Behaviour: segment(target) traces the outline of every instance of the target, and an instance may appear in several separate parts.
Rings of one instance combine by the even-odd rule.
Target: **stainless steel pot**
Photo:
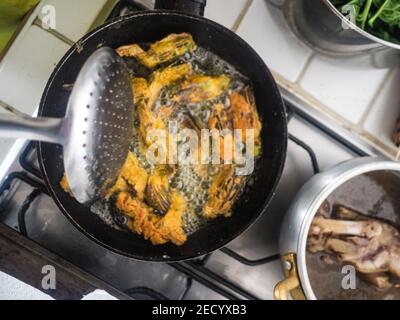
[[[351,22],[328,0],[287,0],[284,7],[285,16],[291,27],[298,37],[314,49],[321,53],[338,58],[343,57],[350,59],[353,64],[368,65],[379,68],[386,68],[400,65],[400,45],[389,42],[379,38],[363,30]]]
[[[285,275],[285,279],[276,286],[274,294],[276,299],[281,300],[287,300],[290,293],[294,299],[308,299],[313,300],[317,299],[315,295],[308,276],[306,261],[306,248],[309,229],[316,213],[323,203],[335,190],[346,182],[360,175],[371,172],[380,171],[392,171],[399,174],[399,184],[400,182],[400,163],[383,160],[379,158],[366,157],[351,160],[338,165],[323,173],[316,175],[305,184],[299,192],[287,214],[284,219],[280,235],[280,243],[279,247]]]

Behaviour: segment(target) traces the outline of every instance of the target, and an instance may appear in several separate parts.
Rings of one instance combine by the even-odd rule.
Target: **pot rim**
[[[363,36],[368,38],[373,41],[385,46],[388,47],[395,49],[400,50],[400,44],[395,44],[395,43],[384,40],[362,29],[344,17],[344,15],[329,1],[331,0],[323,0],[323,1],[330,10],[334,12],[336,16],[348,26],[359,33]]]
[[[391,171],[400,173],[400,163],[372,157],[366,157],[362,158],[358,158],[347,161],[336,166],[323,173],[316,175],[315,177],[321,176],[323,175],[330,176],[332,172],[343,171],[339,175],[335,175],[324,187],[319,193],[314,196],[301,224],[300,230],[298,237],[296,252],[297,252],[297,267],[301,285],[304,293],[308,299],[317,300],[317,298],[312,288],[308,274],[306,260],[306,248],[309,229],[317,211],[325,200],[337,189],[346,182],[360,175],[372,172],[381,171]]]

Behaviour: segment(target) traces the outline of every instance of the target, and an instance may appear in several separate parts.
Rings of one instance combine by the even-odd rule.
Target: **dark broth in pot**
[[[379,219],[394,226],[399,230],[400,228],[400,175],[389,171],[377,171],[359,176],[348,181],[331,194],[321,208],[325,213],[325,218],[333,218],[332,208],[335,206],[343,206],[369,217]],[[363,299],[400,299],[400,288],[379,289],[366,281],[357,275],[356,280],[356,289],[342,289],[342,281],[349,272],[342,272],[344,264],[335,259],[331,259],[330,255],[324,252],[312,253],[307,249],[306,259],[308,274],[315,296],[319,299],[330,299],[345,300],[354,299],[358,300]]]

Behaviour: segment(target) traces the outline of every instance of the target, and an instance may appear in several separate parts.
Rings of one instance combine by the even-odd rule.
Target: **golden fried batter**
[[[188,52],[194,51],[196,49],[196,45],[191,35],[186,33],[179,34],[171,34],[165,38],[151,45],[146,53],[141,47],[136,44],[121,47],[117,49],[117,53],[121,56],[134,57],[138,59],[142,64],[149,68],[153,68],[162,63],[166,62],[183,55]]]
[[[187,236],[185,234],[183,230],[183,222],[182,217],[187,207],[186,200],[176,192],[172,192],[172,203],[170,208],[164,217],[163,217],[158,224],[158,232],[162,238],[169,240],[173,243],[177,245],[181,245],[187,240]]]
[[[72,195],[70,187],[67,179],[66,174],[64,174],[62,180],[60,181],[60,185],[61,187],[65,192],[70,194],[71,195]]]
[[[167,165],[163,165],[156,168],[149,177],[148,182],[146,189],[146,200],[152,207],[160,212],[160,213],[165,214],[171,205],[171,199],[169,178],[173,172],[173,169]]]
[[[157,114],[153,111],[153,104],[156,102],[163,87],[168,85],[191,73],[192,69],[190,64],[183,64],[175,66],[170,66],[155,72],[150,84],[149,86],[145,78],[135,78],[132,82],[133,89],[135,100],[135,104],[138,109],[140,124],[140,130],[141,136],[148,146],[154,142],[147,138],[147,133],[153,129],[161,129],[165,131],[166,127],[162,117],[163,113]]]
[[[235,169],[233,165],[223,165],[219,167],[219,171],[211,185],[209,189],[209,200],[207,201],[202,214],[205,218],[213,219],[221,215],[227,217],[229,217],[231,213],[231,209],[241,189],[243,178],[239,176],[235,176]]]
[[[230,129],[233,135],[233,123],[231,113],[231,108],[226,108],[223,104],[219,103],[219,104],[214,105],[214,109],[212,114],[208,122],[208,128],[211,130],[216,129],[221,131],[225,129]],[[234,153],[233,142],[232,134],[231,137],[221,136],[219,137],[220,151],[220,156],[221,160],[226,161],[232,161]],[[231,144],[232,149],[230,153],[225,153],[226,142]],[[227,140],[230,138],[230,141]]]
[[[137,57],[138,55],[145,54],[144,50],[138,45],[137,44],[133,44],[131,45],[127,45],[119,47],[116,51],[122,57]]]
[[[228,89],[230,81],[229,77],[223,75],[217,76],[193,75],[183,82],[181,88],[182,90],[172,99],[176,102],[181,103],[196,103],[209,100],[215,99]]]
[[[187,238],[183,230],[182,216],[186,209],[186,202],[178,193],[174,192],[172,195],[172,203],[170,208],[164,217],[160,217],[154,213],[153,209],[141,201],[132,197],[129,193],[122,192],[117,196],[116,207],[126,215],[131,218],[128,223],[128,227],[133,231],[144,236],[145,239],[149,239],[154,245],[159,245],[164,244],[170,241],[176,245],[181,245],[185,242]]]
[[[145,169],[141,167],[138,160],[135,155],[129,151],[127,159],[115,184],[112,189],[108,192],[107,197],[109,197],[114,194],[122,191],[126,191],[134,189],[136,196],[140,199],[144,199],[144,193],[147,183],[148,179],[148,175]]]
[[[255,106],[250,100],[246,92],[242,94],[234,92],[230,95],[231,106],[232,110],[233,124],[234,129],[242,130],[242,137],[244,143],[246,140],[246,129],[254,129],[254,137],[256,143],[259,139],[261,128],[261,123],[259,119],[257,110],[255,110]]]
[[[150,92],[148,86],[147,80],[143,78],[134,78],[132,81],[133,94],[134,98],[134,103],[137,104],[142,104],[142,103],[146,104],[148,99],[150,95]]]
[[[149,89],[150,95],[147,107],[148,109],[152,109],[159,96],[160,93],[163,87],[167,86],[180,79],[192,73],[192,68],[190,64],[186,63],[187,64],[183,64],[174,66],[169,66],[161,70],[155,72],[150,84]]]
[[[234,92],[229,96],[230,100],[230,107],[226,107],[222,104],[216,104],[212,114],[208,122],[208,128],[220,130],[229,129],[233,135],[233,130],[240,130],[242,137],[242,142],[246,144],[246,129],[254,129],[254,155],[258,156],[259,151],[261,124],[253,102],[250,99],[246,91],[241,94]],[[223,161],[231,161],[234,153],[238,151],[233,148],[234,144],[232,135],[227,137],[220,136],[220,156]],[[232,149],[230,153],[225,153],[225,146],[228,141],[229,138]]]

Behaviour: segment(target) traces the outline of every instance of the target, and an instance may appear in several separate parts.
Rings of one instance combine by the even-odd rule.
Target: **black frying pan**
[[[284,105],[272,75],[262,60],[250,46],[234,33],[218,24],[199,16],[169,11],[148,11],[127,16],[108,23],[89,33],[67,52],[55,69],[46,87],[40,105],[39,116],[63,117],[66,109],[70,91],[65,88],[66,84],[74,83],[80,69],[88,57],[100,46],[108,46],[114,48],[131,43],[147,43],[157,41],[172,33],[188,32],[192,34],[197,44],[210,50],[234,66],[243,74],[250,79],[254,87],[257,108],[263,123],[262,137],[263,145],[263,154],[257,165],[255,182],[235,205],[232,217],[217,219],[189,237],[186,243],[180,247],[170,244],[154,246],[140,236],[127,232],[112,229],[86,207],[81,205],[62,190],[59,184],[64,172],[61,146],[40,142],[38,148],[41,171],[52,196],[66,217],[82,232],[101,245],[115,252],[141,260],[158,261],[177,261],[204,255],[225,245],[243,232],[261,215],[273,196],[280,179],[286,155],[287,141],[287,126]],[[192,1],[184,0],[183,10],[194,10],[186,5]],[[198,6],[195,11],[201,12],[205,7]]]

